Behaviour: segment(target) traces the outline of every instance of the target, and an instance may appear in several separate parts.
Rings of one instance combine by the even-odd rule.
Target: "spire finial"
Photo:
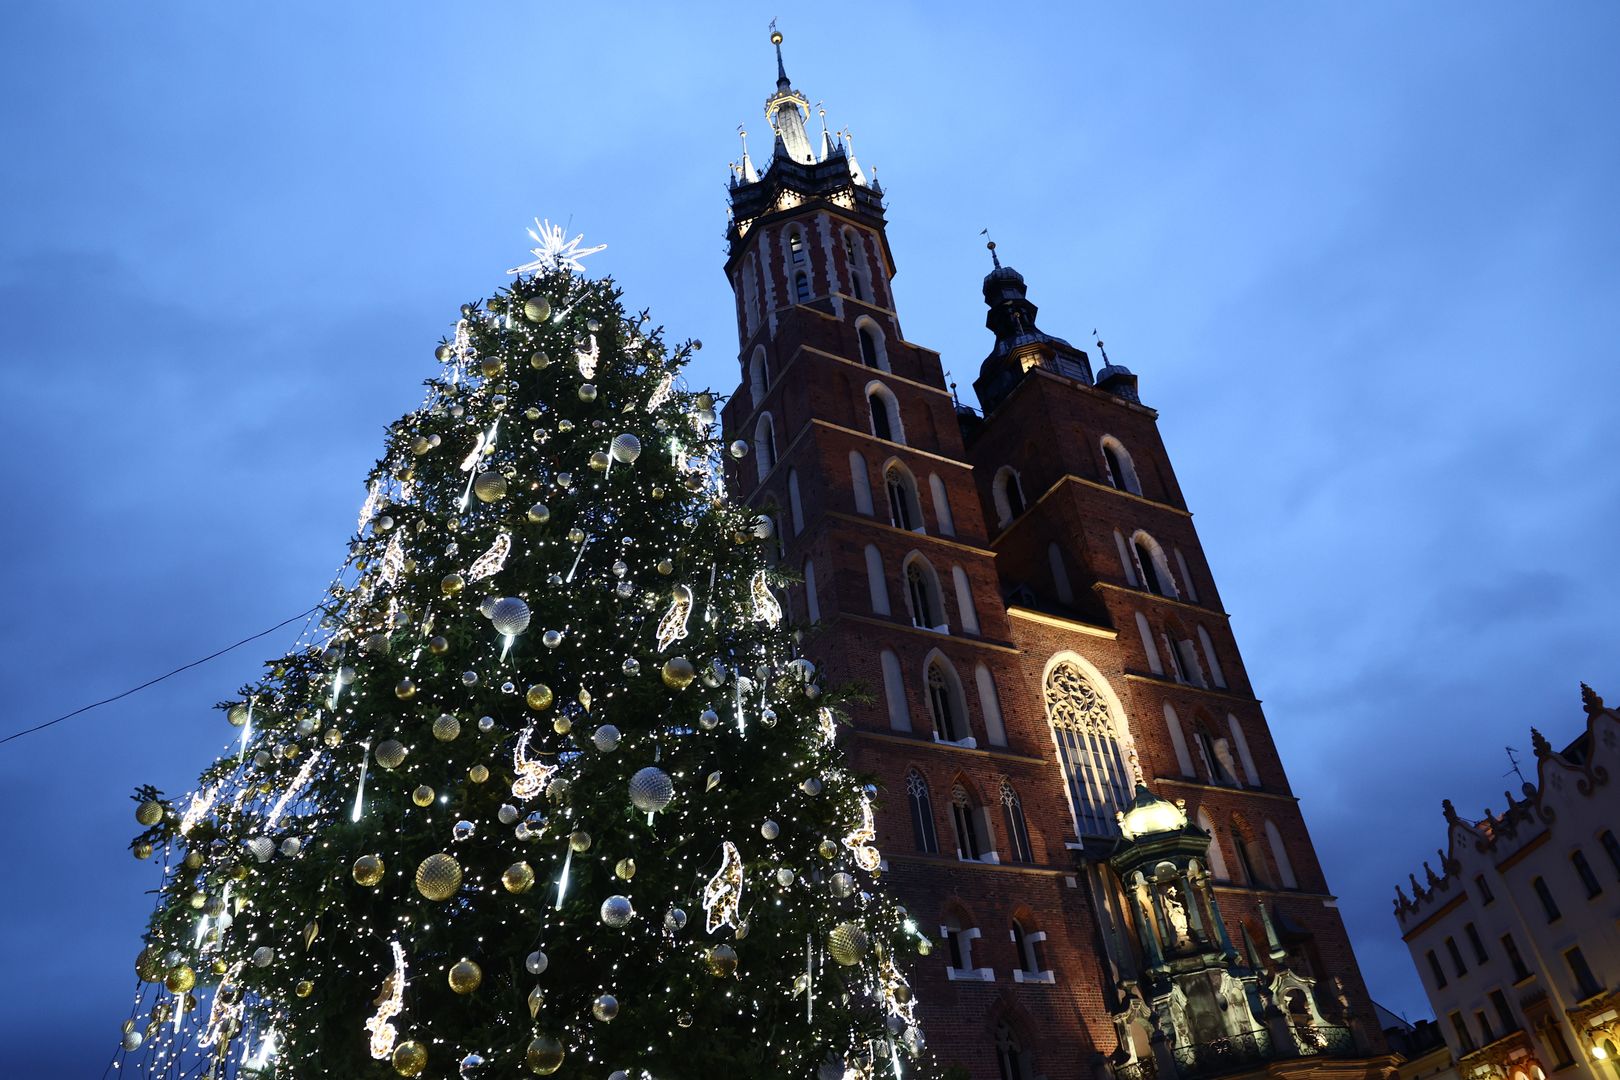
[[[778,86],[784,88],[790,85],[788,77],[786,76],[781,47],[784,37],[777,27],[777,21],[774,17],[770,22],[770,40],[775,47],[778,64]]]
[[[1103,361],[1105,367],[1111,366],[1111,362],[1109,361],[1103,341],[1098,337],[1096,328],[1091,332]]]
[[[1001,265],[996,250],[997,246],[993,239],[987,239],[986,247],[991,256],[993,263],[994,269],[1001,269]],[[988,237],[988,228],[981,230],[980,235]]]

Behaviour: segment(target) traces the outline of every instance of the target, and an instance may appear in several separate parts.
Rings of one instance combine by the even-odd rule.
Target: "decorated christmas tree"
[[[136,856],[162,861],[162,890],[135,967],[141,982],[116,1066],[151,1076],[615,1078],[896,1076],[921,1043],[902,966],[926,941],[878,888],[870,788],[847,770],[835,745],[839,696],[796,651],[774,590],[769,521],[723,497],[712,395],[684,388],[681,372],[697,342],[669,348],[645,315],[628,316],[611,281],[583,277],[579,240],[538,222],[536,257],[494,298],[462,307],[422,406],[391,426],[344,568],[307,640],[221,709],[240,734],[189,795],[171,801],[150,787],[138,792]]]

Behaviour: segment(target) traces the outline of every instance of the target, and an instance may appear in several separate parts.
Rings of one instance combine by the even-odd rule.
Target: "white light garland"
[[[513,756],[515,775],[511,788],[512,795],[519,800],[532,799],[542,794],[553,776],[558,770],[556,766],[550,766],[528,757],[527,751],[534,729],[532,725],[524,730],[516,745]]]
[[[783,614],[781,606],[770,590],[766,571],[760,570],[754,575],[751,585],[751,597],[753,604],[753,617],[755,621],[763,622],[773,628],[780,624]]]
[[[291,783],[278,799],[266,821],[265,828],[267,832],[273,830],[289,802],[307,785],[315,767],[322,756],[322,749],[315,749],[309,756]]]
[[[385,981],[377,1011],[364,1025],[366,1030],[371,1033],[370,1050],[373,1059],[386,1060],[393,1052],[398,1031],[390,1021],[402,1011],[404,989],[406,982],[406,961],[403,947],[396,938],[390,943],[394,959],[394,970]]]
[[[844,847],[850,850],[853,859],[857,866],[868,872],[878,869],[881,861],[880,851],[870,843],[876,836],[873,812],[870,799],[863,793],[861,797],[862,823],[843,838]]]
[[[502,531],[498,536],[488,551],[475,560],[468,572],[468,580],[475,581],[491,576],[503,569],[511,550],[512,542],[510,534]]]
[[[672,603],[660,620],[656,629],[656,645],[659,652],[664,651],[677,641],[684,639],[688,636],[687,624],[693,602],[691,590],[686,585],[677,585],[673,590]]]
[[[712,933],[725,926],[735,927],[743,890],[743,869],[740,854],[734,843],[728,840],[723,843],[721,867],[704,887],[702,900],[706,913],[706,930]]]

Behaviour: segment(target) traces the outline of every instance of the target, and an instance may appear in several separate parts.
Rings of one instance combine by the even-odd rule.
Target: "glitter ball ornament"
[[[455,740],[460,735],[461,723],[453,714],[445,713],[436,718],[432,727],[432,732],[435,739],[446,742]]]
[[[474,481],[473,492],[480,501],[490,503],[503,499],[507,493],[507,481],[499,472],[487,471],[478,475]]]
[[[471,767],[468,771],[468,777],[474,783],[481,784],[487,782],[490,776],[489,769],[480,763]]]
[[[602,903],[599,914],[603,923],[611,927],[621,928],[627,925],[633,917],[634,913],[631,901],[627,897],[620,895],[612,895]]]
[[[255,837],[248,841],[247,846],[250,852],[259,863],[267,862],[273,854],[275,849],[274,842],[265,837]]]
[[[397,768],[404,763],[407,753],[406,747],[398,741],[393,739],[387,739],[377,745],[375,752],[375,758],[378,764],[385,769],[392,770]]]
[[[482,982],[483,974],[479,965],[469,959],[462,959],[450,968],[448,975],[448,984],[455,993],[464,995],[474,992]]]
[[[435,796],[434,790],[430,787],[426,785],[419,785],[412,793],[412,800],[415,805],[419,807],[425,807],[431,804]]]
[[[869,939],[867,933],[855,923],[846,922],[835,926],[828,936],[827,943],[827,954],[838,963],[845,966],[853,966],[861,962],[869,946]]]
[[[529,298],[524,302],[523,311],[525,318],[534,323],[541,323],[550,318],[552,310],[550,302],[546,297],[538,295]]]
[[[391,1058],[391,1063],[395,1071],[402,1076],[415,1077],[421,1074],[427,1066],[428,1056],[425,1048],[421,1043],[414,1040],[407,1040],[395,1046]]]
[[[459,890],[462,879],[462,868],[455,858],[447,854],[439,853],[430,856],[419,864],[415,874],[415,885],[419,893],[427,899],[435,901],[449,900]]]
[[[538,524],[544,524],[550,520],[551,513],[548,507],[543,503],[535,503],[529,507],[526,513],[527,520],[531,523]]]
[[[549,962],[547,955],[542,951],[536,950],[528,955],[525,962],[526,971],[534,975],[540,975],[547,969]]]
[[[246,724],[251,711],[246,703],[236,703],[230,707],[227,713],[227,720],[233,726],[240,727]]]
[[[530,890],[534,885],[535,877],[532,867],[526,862],[521,861],[511,865],[503,872],[502,879],[503,885],[508,892],[514,894],[521,894]]]
[[[705,955],[705,963],[710,973],[717,978],[727,978],[735,972],[738,964],[737,952],[729,945],[721,944],[710,948]]]
[[[569,837],[570,848],[576,853],[584,853],[590,849],[593,843],[593,839],[589,832],[582,830],[574,830]]]
[[[179,965],[170,970],[165,979],[165,985],[170,991],[178,994],[190,991],[196,985],[196,975],[194,970],[186,965]]]
[[[532,1040],[526,1051],[526,1061],[530,1070],[538,1075],[550,1075],[556,1073],[561,1067],[565,1057],[564,1049],[556,1039],[546,1036],[539,1036]]]
[[[619,1013],[619,1003],[615,996],[608,994],[604,994],[597,997],[593,1003],[592,1013],[596,1020],[603,1022],[611,1022]]]
[[[597,728],[592,735],[592,742],[600,752],[611,752],[619,746],[622,736],[618,729],[614,725],[606,724]]]
[[[554,701],[554,693],[550,687],[542,683],[537,683],[530,686],[526,691],[525,698],[528,707],[537,711],[543,711],[550,708]]]
[[[352,867],[352,875],[355,881],[362,886],[373,887],[380,883],[383,878],[385,870],[384,862],[380,856],[374,855],[365,855],[356,859]]]
[[[629,858],[625,858],[618,861],[615,867],[615,875],[623,880],[629,881],[634,877],[636,870],[636,865],[633,859]]]
[[[666,808],[673,799],[674,789],[673,781],[668,773],[656,767],[649,766],[637,771],[629,781],[629,793],[631,802],[640,812],[651,813],[661,811]]]
[[[692,682],[696,674],[695,670],[692,664],[687,658],[678,656],[669,659],[662,665],[661,676],[665,685],[675,690],[683,690]]]
[[[624,464],[631,464],[640,456],[642,448],[640,441],[635,435],[628,433],[623,433],[614,438],[611,445],[611,453],[614,460]]]
[[[502,635],[513,636],[524,633],[530,625],[531,613],[528,605],[521,599],[514,597],[503,597],[495,600],[489,611],[489,617],[496,631]]]

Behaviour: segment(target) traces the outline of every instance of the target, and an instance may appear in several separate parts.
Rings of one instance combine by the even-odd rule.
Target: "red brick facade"
[[[1115,1017],[1126,1005],[1119,982],[1135,973],[1133,932],[1106,864],[1120,802],[1093,807],[1106,823],[1082,838],[1045,698],[1048,673],[1066,657],[1107,704],[1126,770],[1212,827],[1217,897],[1237,949],[1267,951],[1266,905],[1278,949],[1328,997],[1336,975],[1355,1015],[1371,1022],[1367,993],[1157,429],[1157,414],[1123,393],[1093,385],[1086,353],[1082,369],[1045,360],[1020,372],[980,419],[954,406],[937,354],[904,340],[888,284],[893,271],[878,194],[858,181],[844,194],[821,173],[779,157],[761,188],[796,188],[800,198],[747,201],[748,184],[736,187],[729,276],[737,298],[741,384],[723,410],[726,439],[747,441],[751,452],[728,465],[731,490],[776,515],[785,566],[807,579],[789,591],[790,614],[805,626],[804,651],[837,683],[861,683],[872,699],[854,708],[847,748],[854,766],[879,778],[878,830],[890,883],[937,946],[914,977],[926,1036],[941,1062],[986,1080],[1003,1076],[996,1039],[1016,1041],[1028,1077],[1101,1078],[1122,1058]],[[952,790],[966,792],[979,858],[961,858]],[[937,852],[919,850],[912,786],[925,783]],[[1140,529],[1163,551],[1156,594],[1130,543]],[[956,970],[944,925],[980,932]],[[1022,853],[1002,792],[1017,794],[1029,847]],[[1022,496],[997,496],[996,476],[1010,466]],[[1020,950],[1012,936],[1014,920],[1041,944]],[[930,658],[942,659],[943,690],[929,690]],[[1103,437],[1117,440],[1114,464],[1104,458]]]

